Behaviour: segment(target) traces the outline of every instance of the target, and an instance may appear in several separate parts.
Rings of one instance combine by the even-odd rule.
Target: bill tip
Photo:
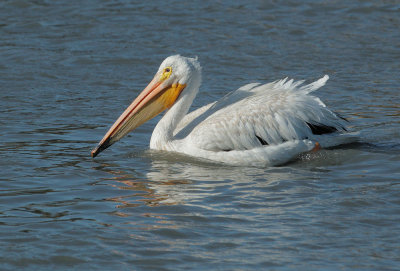
[[[91,153],[91,157],[94,158],[97,156],[98,152],[98,150],[97,152],[98,148],[96,148],[92,150]]]

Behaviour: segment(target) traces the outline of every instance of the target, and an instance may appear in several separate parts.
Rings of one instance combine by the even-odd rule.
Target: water
[[[400,6],[397,1],[253,1],[249,2],[233,1],[32,1],[10,0],[0,2],[0,123],[1,127],[0,160],[0,270],[7,270],[112,270],[398,270],[400,266],[400,138],[399,134]],[[314,80],[328,73],[331,79],[317,95],[351,121],[351,130],[361,132],[360,143],[304,155],[282,167],[260,168],[239,168],[204,163],[188,157],[148,151],[149,138],[157,119],[152,120],[93,160],[90,151],[123,110],[149,81],[164,57],[178,53],[188,56],[197,55],[203,67],[203,85],[193,107],[198,107],[221,97],[228,91],[252,81],[266,82],[286,77]]]

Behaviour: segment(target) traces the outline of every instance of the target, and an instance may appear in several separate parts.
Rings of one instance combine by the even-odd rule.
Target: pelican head
[[[200,72],[201,70],[199,62],[194,58],[188,58],[178,55],[174,55],[165,59],[160,66],[154,77],[148,85],[121,115],[108,131],[99,143],[97,147],[93,149],[91,153],[92,157],[96,157],[101,152],[122,138],[130,132],[147,121],[151,119],[165,110],[170,108],[190,90],[196,89],[196,87],[186,87],[189,85],[200,84]]]

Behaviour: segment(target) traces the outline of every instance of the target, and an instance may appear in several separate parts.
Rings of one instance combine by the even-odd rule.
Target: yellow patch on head
[[[176,83],[165,89],[165,90],[158,98],[158,102],[162,104],[163,106],[163,110],[171,107],[175,102],[178,98],[182,91],[186,86],[187,85],[183,84]]]
[[[162,71],[161,78],[159,78],[163,81],[167,79],[171,76],[172,72],[172,67],[166,67],[165,69],[164,67],[163,73]]]

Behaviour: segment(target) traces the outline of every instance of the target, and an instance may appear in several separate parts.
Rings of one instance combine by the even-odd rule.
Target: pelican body
[[[329,77],[327,75],[309,85],[303,85],[303,81],[296,81],[285,79],[266,84],[252,83],[231,92],[218,101],[204,106],[188,114],[191,105],[199,90],[201,82],[201,67],[197,59],[176,55],[165,58],[151,82],[122,114],[107,132],[96,148],[92,150],[92,157],[96,156],[102,151],[142,124],[165,110],[165,114],[155,127],[150,142],[150,149],[176,152],[225,164],[247,166],[267,166],[283,164],[300,154],[321,147],[329,147],[350,142],[354,139],[346,130],[346,120],[326,107],[320,99],[310,94],[325,84]]]

